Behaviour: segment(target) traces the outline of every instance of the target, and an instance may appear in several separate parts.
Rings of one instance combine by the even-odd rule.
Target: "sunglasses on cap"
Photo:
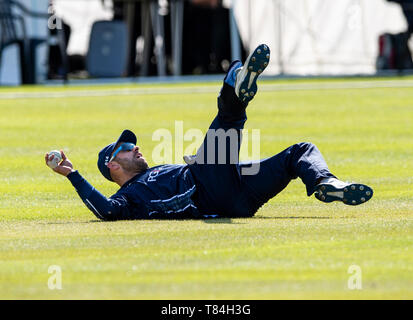
[[[131,143],[122,143],[119,147],[113,154],[109,161],[110,162],[114,160],[114,159],[120,151],[130,151],[134,149],[135,148],[135,144]]]

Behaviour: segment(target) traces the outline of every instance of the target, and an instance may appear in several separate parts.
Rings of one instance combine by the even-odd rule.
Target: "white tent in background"
[[[405,19],[399,6],[384,0],[238,0],[232,0],[235,16],[243,44],[247,49],[251,49],[260,43],[267,43],[272,51],[271,63],[264,73],[268,75],[282,74],[315,75],[358,74],[369,74],[375,72],[375,63],[378,51],[378,36],[385,32],[397,33],[407,29]]]

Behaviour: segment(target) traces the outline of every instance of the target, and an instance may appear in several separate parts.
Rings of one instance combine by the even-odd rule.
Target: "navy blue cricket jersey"
[[[83,201],[86,205],[99,219],[106,220],[147,219],[159,219],[166,218],[170,219],[190,217],[199,217],[200,214],[192,198],[196,190],[195,181],[187,165],[161,165],[148,169],[144,172],[137,175],[122,186],[117,193],[109,198],[105,197],[83,178],[78,171],[72,172],[67,176]]]

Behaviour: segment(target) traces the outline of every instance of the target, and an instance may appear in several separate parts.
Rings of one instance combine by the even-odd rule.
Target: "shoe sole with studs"
[[[349,184],[342,188],[337,188],[330,184],[319,184],[315,192],[315,197],[319,200],[323,202],[329,203],[335,201],[340,201],[348,205],[359,205],[366,202],[372,198],[373,194],[373,190],[369,187],[363,184]]]
[[[268,65],[270,58],[270,50],[268,46],[264,44],[260,44],[254,51],[247,59],[237,77],[237,84],[235,89],[238,97],[243,102],[248,102],[252,100],[256,94],[258,90],[256,83],[259,76],[265,69]]]

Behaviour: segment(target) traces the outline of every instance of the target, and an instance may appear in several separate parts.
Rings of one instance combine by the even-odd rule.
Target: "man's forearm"
[[[128,210],[125,205],[126,199],[112,200],[114,199],[108,199],[97,190],[85,179],[80,175],[78,171],[74,171],[66,176],[75,188],[80,197],[87,207],[94,213],[97,218],[104,220],[116,220],[124,218],[128,218]],[[126,215],[126,217],[122,216]]]

